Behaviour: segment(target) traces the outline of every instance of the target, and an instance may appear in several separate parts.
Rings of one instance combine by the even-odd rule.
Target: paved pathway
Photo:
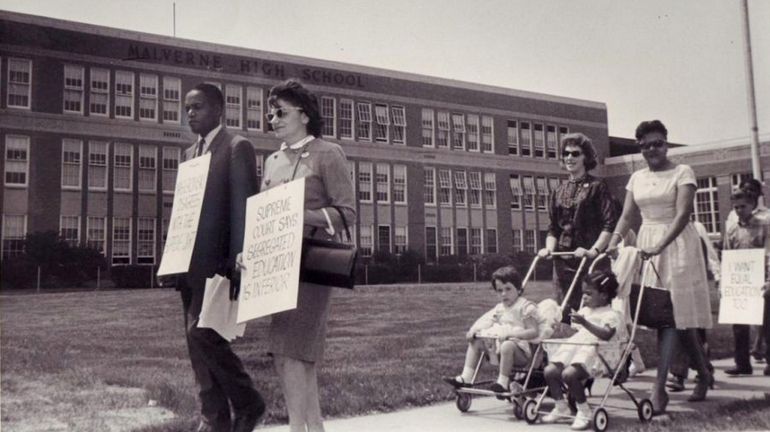
[[[349,418],[326,420],[325,427],[328,432],[431,432],[435,431],[470,432],[529,431],[540,432],[569,432],[569,424],[543,424],[529,425],[523,420],[517,420],[512,411],[510,403],[487,397],[475,397],[468,413],[460,413],[452,401],[421,408],[408,409],[396,412]],[[693,386],[692,382],[688,380],[686,392],[670,393],[671,401],[668,407],[669,412],[692,412],[696,410],[706,410],[733,400],[764,397],[765,392],[770,391],[770,378],[762,375],[764,364],[755,365],[754,375],[749,377],[727,377],[723,371],[732,366],[732,359],[715,361],[717,383],[714,390],[710,390],[706,402],[690,403],[686,401]],[[621,389],[613,389],[606,405],[609,416],[609,430],[618,425],[639,422],[635,407],[626,394]],[[638,398],[649,397],[648,391],[653,382],[655,371],[649,370],[629,380],[627,385]],[[598,406],[609,379],[599,379],[593,389],[594,396],[588,399],[592,407]],[[288,432],[288,425],[257,428],[256,432]],[[550,409],[550,404],[544,407]]]

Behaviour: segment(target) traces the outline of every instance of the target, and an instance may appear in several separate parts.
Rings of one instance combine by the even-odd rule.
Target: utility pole
[[[756,110],[753,70],[750,29],[748,6],[748,0],[742,0],[741,5],[745,46],[746,81],[747,87],[747,97],[749,112],[750,132],[751,130],[750,141],[750,149],[751,153],[753,177],[763,183],[763,175],[760,164],[758,126]]]

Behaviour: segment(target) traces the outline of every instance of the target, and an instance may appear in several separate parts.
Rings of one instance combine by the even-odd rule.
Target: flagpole
[[[763,181],[763,175],[760,164],[759,150],[758,124],[757,119],[754,84],[752,56],[748,7],[748,0],[742,0],[741,5],[745,46],[746,81],[747,87],[747,99],[749,111],[750,131],[751,131],[750,140],[750,149],[751,153],[753,177],[761,182]]]

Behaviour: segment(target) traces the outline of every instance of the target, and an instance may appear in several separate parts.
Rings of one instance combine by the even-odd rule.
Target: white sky
[[[639,121],[658,118],[668,126],[671,141],[692,144],[749,137],[749,124],[743,35],[740,0],[486,0],[482,1],[424,0],[176,0],[176,37],[369,66],[603,102],[607,104],[610,136],[631,137]],[[0,0],[0,9],[165,35],[172,35],[172,0]],[[770,138],[770,0],[749,0],[755,86],[760,136]]]

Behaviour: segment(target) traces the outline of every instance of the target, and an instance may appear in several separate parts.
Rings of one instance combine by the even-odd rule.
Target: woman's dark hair
[[[740,182],[739,189],[752,192],[758,196],[763,196],[763,187],[761,182],[756,179],[752,178],[746,178]]]
[[[583,162],[586,171],[590,171],[597,166],[597,154],[591,140],[585,135],[581,133],[570,133],[565,135],[561,138],[559,152],[563,152],[566,146],[576,146],[580,148],[584,157]],[[560,162],[563,166],[563,157]]]
[[[597,289],[598,291],[607,295],[607,300],[609,301],[616,297],[619,284],[614,274],[608,270],[596,270],[583,277],[583,282]]]
[[[759,196],[756,191],[750,188],[740,188],[730,196],[732,201],[741,200],[746,200],[753,204],[752,205],[756,207],[758,203],[758,198]]]
[[[657,120],[652,120],[650,121],[644,121],[640,123],[637,127],[635,132],[635,136],[637,141],[641,140],[643,136],[649,133],[656,132],[660,133],[667,139],[668,132],[665,126],[661,121]]]
[[[282,99],[294,106],[301,108],[304,113],[308,116],[309,120],[307,127],[308,133],[316,137],[321,135],[323,124],[323,119],[320,113],[317,97],[311,92],[296,78],[291,78],[277,84],[270,89],[268,99],[269,106],[278,108],[277,100]]]
[[[225,101],[222,93],[220,89],[214,85],[207,83],[202,83],[195,85],[192,90],[196,90],[202,92],[207,102],[217,106],[221,109],[224,109]]]
[[[523,290],[521,277],[518,272],[514,267],[509,265],[499,268],[492,273],[491,280],[493,290],[497,290],[496,281],[500,281],[503,283],[512,283],[520,294]]]

